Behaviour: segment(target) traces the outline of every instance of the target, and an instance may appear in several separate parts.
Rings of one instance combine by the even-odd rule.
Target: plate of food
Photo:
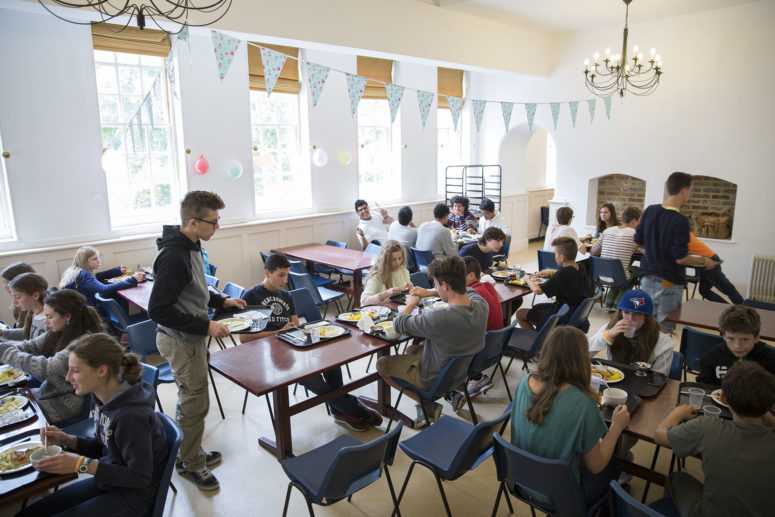
[[[252,321],[248,319],[242,318],[233,317],[231,318],[225,318],[217,321],[227,326],[230,332],[238,332],[249,329],[252,325]]]
[[[119,276],[108,279],[108,283],[118,283],[123,281],[131,277],[132,277],[132,273],[128,272]]]
[[[717,390],[713,390],[710,394],[710,398],[717,404],[723,407],[728,408],[729,408],[729,405],[724,402],[721,397],[721,394],[722,390],[720,389],[715,389]]]
[[[23,442],[12,444],[0,450],[0,474],[5,475],[19,472],[33,466],[30,457],[34,452],[43,448],[43,444],[39,441],[23,441]]]
[[[319,331],[320,339],[330,339],[335,338],[341,336],[348,331],[344,328],[339,326],[333,325],[327,325],[318,327]]]
[[[617,383],[622,381],[625,377],[624,373],[620,370],[616,368],[611,366],[607,366],[599,364],[594,364],[596,365],[592,365],[592,374],[599,376],[608,384],[612,384]]]
[[[338,320],[353,323],[358,322],[364,315],[368,315],[373,320],[386,316],[390,313],[390,309],[388,307],[380,306],[366,306],[357,311],[343,313],[337,316]]]
[[[492,277],[498,280],[505,280],[513,276],[514,272],[507,270],[497,270],[490,273]]]
[[[0,399],[0,416],[26,407],[29,402],[27,398],[21,395],[8,395]]]
[[[513,278],[506,281],[507,284],[512,286],[523,287],[527,287],[527,284],[525,280],[516,278]]]
[[[6,385],[13,384],[25,378],[26,374],[22,371],[12,367],[9,365],[2,365],[0,368],[0,386],[4,386]]]

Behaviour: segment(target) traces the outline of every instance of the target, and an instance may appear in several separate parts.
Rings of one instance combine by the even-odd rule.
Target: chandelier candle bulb
[[[653,57],[656,55],[656,50],[655,48],[651,48],[650,51],[650,56]]]
[[[596,63],[599,60],[600,56],[599,52],[596,51],[593,55],[593,58]]]
[[[606,56],[610,56],[611,54],[611,50],[610,48],[606,48],[605,50],[605,54]]]

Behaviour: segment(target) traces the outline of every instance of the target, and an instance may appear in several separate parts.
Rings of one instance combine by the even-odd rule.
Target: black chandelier
[[[85,25],[102,22],[108,22],[118,17],[128,17],[128,21],[123,25],[123,29],[131,24],[134,19],[138,28],[143,30],[147,25],[150,19],[159,30],[174,34],[179,32],[187,26],[205,26],[213,24],[223,18],[230,9],[232,0],[76,0],[69,1],[63,0],[37,0],[45,9],[57,18],[70,23]],[[69,18],[63,14],[53,11],[59,7],[73,9],[90,9],[96,12],[100,19],[95,22],[85,22]],[[191,23],[188,16],[192,13],[201,13],[212,15],[212,19],[202,23]],[[170,30],[159,23],[170,22],[177,30]]]
[[[612,54],[610,49],[606,49],[602,58],[599,52],[595,52],[592,59],[585,59],[584,64],[585,83],[587,87],[593,94],[604,97],[609,96],[617,91],[622,98],[627,90],[635,95],[645,96],[653,93],[659,84],[662,73],[662,59],[653,47],[646,59],[637,45],[632,47],[632,58],[628,62],[628,26],[629,6],[632,0],[622,0],[626,5],[625,25],[623,35],[622,54]]]

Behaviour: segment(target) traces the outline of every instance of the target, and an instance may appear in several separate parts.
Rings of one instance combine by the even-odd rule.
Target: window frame
[[[14,242],[18,240],[14,215],[13,204],[11,194],[7,168],[6,163],[6,158],[0,156],[0,217],[7,222],[7,231],[2,231],[2,226],[0,226],[0,243]],[[2,137],[0,134],[0,153],[4,152]]]

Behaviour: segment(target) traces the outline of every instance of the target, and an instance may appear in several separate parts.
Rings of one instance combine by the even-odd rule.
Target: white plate
[[[29,399],[21,395],[9,395],[0,399],[0,414],[4,414],[24,408],[29,403]]]
[[[0,386],[4,386],[15,383],[25,378],[26,374],[22,371],[14,368],[9,365],[2,365],[0,368],[0,376],[5,376],[9,372],[15,372],[15,376],[6,378],[5,380],[0,379]]]
[[[490,273],[492,277],[499,279],[506,279],[512,276],[513,272],[508,270],[504,270],[502,271],[494,271]]]
[[[227,318],[218,321],[227,326],[230,332],[237,332],[245,330],[251,327],[252,321],[247,319],[239,318]]]
[[[713,390],[710,394],[711,399],[716,403],[721,406],[729,409],[729,405],[723,402],[721,398],[721,389],[715,389],[717,390]]]
[[[346,329],[342,327],[334,325],[325,325],[327,326],[318,327],[320,332],[320,339],[330,339],[338,337],[346,333]]]
[[[615,384],[624,380],[625,374],[620,370],[614,367],[605,365],[604,366],[592,364],[592,375],[601,374],[602,370],[607,369],[609,375],[612,374],[618,374],[619,378],[612,380],[604,379],[607,384]]]
[[[2,468],[2,458],[6,455],[18,451],[26,451],[30,449],[33,449],[44,446],[40,441],[30,440],[32,441],[27,441],[10,445],[1,449],[0,450],[0,474],[6,475],[24,470],[30,468],[32,466],[28,459],[26,463],[20,466],[6,470]]]

